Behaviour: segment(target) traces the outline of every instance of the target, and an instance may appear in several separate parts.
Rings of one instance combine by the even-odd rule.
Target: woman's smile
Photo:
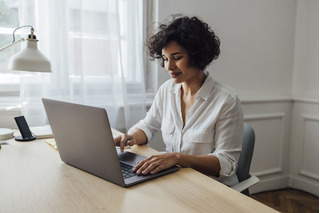
[[[181,72],[169,72],[169,73],[171,77],[171,78],[175,78],[181,74]]]

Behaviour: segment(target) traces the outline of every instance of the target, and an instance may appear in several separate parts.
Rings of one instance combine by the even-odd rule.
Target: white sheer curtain
[[[22,113],[27,119],[30,125],[41,125],[46,123],[46,116],[41,101],[43,97],[102,107],[107,109],[111,125],[115,128],[124,131],[145,116],[145,88],[144,81],[142,20],[143,22],[142,0],[21,0],[19,11],[20,25],[33,25],[38,39],[38,48],[48,57],[52,64],[52,73],[26,73],[22,74],[21,93]]]

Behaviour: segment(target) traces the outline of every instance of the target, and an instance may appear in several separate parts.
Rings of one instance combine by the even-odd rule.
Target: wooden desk
[[[192,169],[184,168],[176,172],[138,185],[128,188],[124,188],[72,167],[62,162],[57,151],[52,148],[43,140],[38,140],[31,142],[17,142],[11,139],[8,145],[2,145],[0,152],[0,213],[27,212],[78,212],[131,212],[149,212],[174,213],[199,212],[221,212],[225,213],[254,212],[276,212],[276,211],[250,198],[245,196],[210,178]],[[157,152],[147,146],[135,146],[131,150],[136,153],[148,156]]]

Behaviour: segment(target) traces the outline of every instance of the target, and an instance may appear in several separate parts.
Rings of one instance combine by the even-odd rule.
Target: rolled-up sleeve
[[[231,99],[226,101],[223,106],[221,114],[218,119],[215,126],[215,143],[214,152],[211,154],[215,156],[219,159],[221,169],[220,172],[220,179],[230,177],[236,173],[237,167],[238,162],[242,148],[243,128],[243,114],[241,104],[237,97],[235,101]]]
[[[139,129],[141,130],[146,134],[147,138],[147,142],[152,140],[152,138],[153,138],[156,131],[155,128],[152,127],[145,121],[146,119],[142,120],[141,119],[138,123],[133,126],[128,130],[128,134],[131,134],[134,130],[135,129]]]

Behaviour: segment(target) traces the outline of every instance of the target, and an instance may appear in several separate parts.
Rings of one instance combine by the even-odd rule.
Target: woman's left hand
[[[153,155],[151,156],[137,163],[137,164],[133,169],[133,171],[137,173],[138,175],[154,174],[160,171],[171,167],[175,165],[177,165],[178,155],[180,153],[163,153],[165,154]]]

